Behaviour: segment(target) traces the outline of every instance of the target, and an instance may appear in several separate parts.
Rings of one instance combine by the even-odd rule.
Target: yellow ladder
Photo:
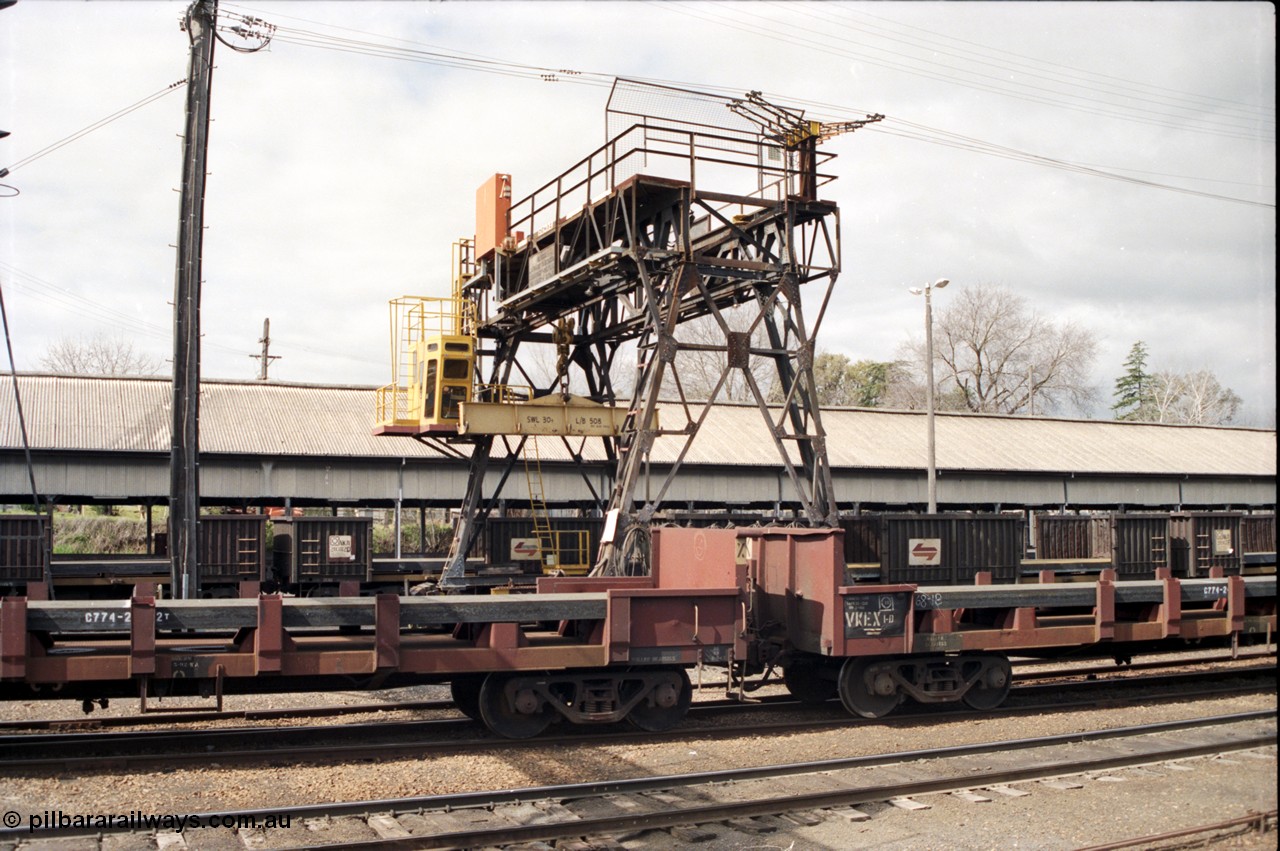
[[[477,305],[463,293],[463,287],[477,272],[474,254],[474,240],[462,238],[454,242],[452,254],[453,281],[452,285],[453,317],[453,334],[464,336],[476,336],[478,323],[480,318],[477,314]]]
[[[537,436],[528,435],[524,444],[523,457],[526,474],[534,536],[538,539],[540,548],[540,562],[544,571],[549,567],[559,567],[560,555],[555,532],[552,529],[546,503]]]

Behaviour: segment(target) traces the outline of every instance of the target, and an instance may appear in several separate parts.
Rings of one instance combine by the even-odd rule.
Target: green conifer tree
[[[1150,419],[1152,411],[1152,377],[1147,371],[1147,349],[1144,342],[1138,341],[1133,345],[1125,362],[1125,373],[1116,380],[1113,396],[1115,400],[1112,409],[1117,420],[1144,421]]]

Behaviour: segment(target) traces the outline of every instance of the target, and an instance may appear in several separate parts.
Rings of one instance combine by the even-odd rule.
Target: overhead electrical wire
[[[1128,183],[1132,185],[1163,189],[1188,195],[1254,206],[1275,208],[1273,204],[1198,190],[1115,173],[1081,164],[1076,164],[1045,157],[953,134],[949,139],[893,128],[881,127],[880,132],[894,136],[939,144],[958,149],[972,151],[1036,165],[1044,165],[1071,172]],[[932,134],[940,133],[935,128],[920,127]]]
[[[172,336],[172,328],[168,325],[139,318],[136,314],[114,308],[93,299],[80,295],[20,269],[4,261],[0,261],[0,270],[6,274],[12,289],[65,311],[90,318],[109,320],[115,328],[134,334],[169,340]],[[291,343],[287,333],[283,335],[277,333],[272,335],[274,342],[291,350],[385,366],[382,361],[369,358],[352,357],[348,351],[330,351],[310,346]],[[241,355],[246,353],[244,348],[212,341],[203,336],[201,346],[206,349],[214,349],[225,353]]]
[[[565,82],[602,87],[610,85],[615,75],[603,72],[572,71],[567,69],[528,65],[481,55],[452,51],[433,45],[427,45],[402,39],[390,39],[407,44],[418,44],[430,50],[390,46],[384,43],[371,42],[348,38],[340,39],[312,30],[295,30],[285,27],[286,36],[282,39],[299,45],[344,52],[424,63],[555,82]],[[321,26],[378,38],[390,38],[366,31],[331,25],[294,16],[283,16]],[[653,78],[635,77],[634,79],[663,83],[707,87],[702,84]],[[741,93],[729,88],[710,87],[734,95]],[[1184,123],[1162,125],[1188,129]],[[804,102],[782,96],[790,102]],[[1125,118],[1122,114],[1112,114],[1116,117]],[[716,19],[706,19],[719,24]]]
[[[239,8],[377,39],[373,41],[280,25],[271,25],[270,38],[246,53],[262,49],[270,42],[533,80],[605,88],[612,86],[617,74],[538,66],[406,40],[224,2],[220,19],[228,8]],[[1252,184],[1072,162],[1000,145],[892,116],[865,131],[1141,186],[1234,203],[1273,208],[1275,204],[1212,193],[1117,173],[1123,171],[1190,180],[1222,182],[1265,188]],[[769,22],[769,30],[748,22],[733,22],[689,12],[675,2],[663,2],[662,7],[721,26],[776,39],[845,58],[1056,107],[1182,130],[1254,141],[1275,141],[1254,134],[1244,135],[1240,125],[1191,127],[1183,117],[1147,109],[1139,110],[1179,121],[1170,123],[1053,100],[1044,96],[1028,95],[889,62],[882,62],[778,29],[779,22],[750,12],[743,14]],[[172,329],[138,320],[136,316],[101,305],[0,262],[10,270],[13,282],[20,289],[78,312],[99,317],[105,314],[138,333],[168,337]],[[1193,106],[1193,97],[1254,111],[1245,118],[1261,126],[1275,121],[1256,116],[1256,106],[1101,75],[991,48],[961,39],[952,39],[982,49],[1115,82],[1118,88],[1127,88],[1135,94],[1108,93],[1131,99],[1149,89],[1146,99],[1149,103],[1178,109],[1177,100]],[[26,166],[160,99],[187,84],[182,79],[110,115],[9,165],[8,172]],[[770,97],[787,103],[828,111],[827,120],[844,120],[850,115],[873,111],[766,92]],[[693,86],[731,98],[741,93],[730,87],[634,76],[634,80],[669,85]],[[804,8],[797,9],[809,17],[859,31],[859,27]],[[927,60],[920,60],[948,70],[996,80],[1000,79]],[[953,48],[942,52],[960,59],[965,52],[980,57],[979,61],[991,65],[976,52]],[[327,356],[338,355],[312,347],[291,345],[292,349]],[[1044,92],[1088,102],[1091,98],[1042,88]],[[825,13],[829,8],[885,20],[858,10],[819,6]],[[240,355],[244,350],[219,344],[207,344]],[[789,25],[803,32],[826,35],[810,28]],[[1082,88],[1099,93],[1107,91],[1091,84]],[[1060,82],[1047,74],[1035,73],[1036,78]],[[912,43],[905,38],[883,36],[902,43]],[[718,13],[734,7],[717,4]],[[787,4],[790,13],[802,4]],[[899,26],[937,35],[918,27]],[[1100,106],[1119,106],[1093,99]],[[265,24],[261,19],[251,19],[254,25]],[[1008,59],[997,59],[1008,68]],[[233,15],[228,20],[245,20]]]
[[[436,52],[435,63],[455,67],[474,67],[479,70],[486,66],[493,73],[503,67],[513,76],[534,78],[549,74],[565,74],[567,76],[552,82],[573,82],[595,86],[608,86],[616,74],[605,72],[585,72],[517,63],[474,52],[460,51],[437,45],[432,45],[360,29],[322,22],[318,20],[277,13],[233,3],[224,3],[223,8],[243,9],[249,12],[273,15],[273,18],[293,20],[343,32],[349,32],[413,46],[403,50],[402,59],[431,62],[421,55],[421,48]],[[962,44],[978,46],[995,54],[1003,54],[1016,59],[1024,59],[1050,69],[1062,69],[1084,79],[1094,78],[1098,81],[1110,81],[1118,87],[1141,93],[1145,91],[1160,95],[1164,93],[1174,96],[1174,100],[1203,101],[1207,104],[1221,104],[1241,106],[1253,113],[1268,111],[1274,116],[1275,110],[1263,110],[1259,107],[1192,92],[1183,92],[1169,88],[1088,71],[996,49],[958,38],[949,39]],[[780,6],[789,14],[804,14],[816,19],[820,17],[817,10],[822,10],[822,19],[852,29],[861,29],[853,24],[841,23],[829,16],[838,13],[849,15],[859,14],[865,17],[887,20],[872,14],[846,8],[839,4],[805,4],[785,3]],[[668,81],[670,79],[637,77],[632,74],[628,74],[632,79],[694,87],[708,88],[707,84],[688,81]],[[364,44],[364,50],[348,52],[367,52],[371,55],[382,55],[397,58],[387,54],[388,46],[352,40],[352,44]],[[298,39],[308,35],[315,40],[325,41],[334,38],[323,33],[298,28]],[[934,35],[938,34],[918,27],[911,27],[906,23],[899,26]],[[734,7],[727,4],[717,4],[716,9],[730,9]],[[724,91],[741,95],[735,88],[723,88]],[[772,37],[777,34],[770,28],[767,34]],[[676,4],[664,3],[659,5],[668,8]],[[707,19],[714,23],[719,23],[719,19]],[[975,55],[981,56],[978,51],[968,51]],[[945,40],[946,36],[940,36],[941,40]],[[903,40],[905,45],[911,42]]]
[[[273,19],[294,20],[334,30],[372,37],[381,41],[373,42],[335,36],[311,30],[277,25],[274,32],[277,40],[365,55],[372,55],[477,70],[536,79],[563,73],[568,80],[580,75],[599,79],[583,81],[590,85],[610,85],[613,75],[601,73],[585,73],[563,68],[542,67],[512,62],[494,57],[385,35],[377,33],[269,11],[224,1],[220,8],[224,12],[228,9],[240,9],[261,14],[270,14]],[[408,47],[397,47],[386,42],[400,42]],[[281,38],[281,33],[286,34],[288,38]]]
[[[432,45],[409,47],[330,35],[314,30],[301,30],[279,25],[274,35],[277,41],[315,48],[492,73],[521,78],[604,87],[612,85],[616,75],[604,72],[555,69],[475,54],[462,54]],[[992,143],[888,115],[886,120],[865,130],[922,142],[1140,186],[1252,206],[1271,207],[1275,204],[1203,191],[1119,173],[1133,169],[1077,163]],[[765,93],[784,102],[830,110],[827,120],[843,120],[851,114],[873,111],[791,97],[784,94]],[[631,77],[637,80],[662,84],[699,86],[699,84],[653,78]],[[740,93],[729,87],[701,85],[701,89],[733,96]],[[380,38],[377,34],[340,27],[344,31]],[[317,21],[294,18],[323,27],[331,26]],[[1176,124],[1179,129],[1195,131],[1184,124]],[[394,39],[403,44],[420,44],[402,39]],[[1184,177],[1181,179],[1208,180],[1212,178]],[[662,3],[667,7],[680,5],[675,3]],[[1233,134],[1219,134],[1238,138],[1246,138]],[[1063,106],[1046,100],[1050,105]]]
[[[1125,168],[1067,161],[988,142],[926,125],[890,117],[885,121],[870,125],[862,131],[883,134],[1020,162],[1153,188],[1246,205],[1274,208],[1276,204],[1197,190],[1135,177],[1117,172],[1150,173]],[[802,99],[790,99],[790,104],[833,111],[822,120],[842,121],[848,114],[840,106],[822,102]],[[1267,189],[1257,184],[1182,175],[1161,175],[1182,179],[1224,183]],[[774,94],[780,99],[786,96]]]
[[[886,29],[865,27],[847,23],[821,6],[789,4],[788,14],[799,15],[859,32],[869,32],[877,37],[934,53],[989,67],[1001,72],[1011,72],[1109,97],[1121,98],[1164,108],[1191,110],[1210,109],[1232,113],[1234,117],[1254,125],[1269,125],[1274,133],[1274,110],[1219,98],[1165,88],[1045,62],[989,49],[991,55],[956,47],[940,40],[924,40],[900,37]],[[1064,90],[1064,96],[1096,100],[1090,96],[1080,96]],[[802,27],[807,32],[825,36],[830,34]],[[1005,77],[999,81],[1016,85],[1016,81]],[[931,63],[944,67],[949,67],[944,63]]]
[[[990,67],[1002,73],[1010,71],[1091,93],[1123,98],[1163,108],[1203,110],[1209,108],[1228,109],[1240,118],[1250,124],[1223,124],[1219,121],[1205,122],[1211,125],[1216,124],[1228,129],[1250,131],[1249,139],[1258,134],[1251,132],[1259,125],[1269,125],[1274,135],[1274,110],[1188,93],[1173,93],[1177,90],[1165,89],[1160,92],[1140,88],[1143,84],[1105,75],[1089,75],[1089,71],[1066,75],[1052,68],[1065,68],[1048,62],[1045,69],[1025,62],[1012,62],[1006,59],[985,57],[973,51],[960,51],[924,46],[933,53],[948,56]],[[1205,120],[1197,117],[1163,112],[1101,100],[1092,96],[1031,86],[1032,89],[1101,105],[1145,112],[1176,119],[1178,124],[1161,126],[1174,126],[1185,129],[1186,120]],[[895,59],[914,61],[991,80],[995,83],[1015,86],[1026,85],[1008,77],[977,73],[947,63],[912,57],[872,45],[858,44],[868,49],[888,54]],[[788,15],[798,14],[860,31],[858,27],[850,27],[825,13],[826,6],[807,4],[798,6],[789,4]],[[778,26],[788,27],[827,38],[829,33],[778,21],[750,12],[739,10],[743,14],[770,23],[767,31],[757,26],[755,32],[779,38]],[[837,54],[861,61],[867,57],[847,50],[836,49]],[[1111,116],[1148,123],[1152,122],[1122,114],[1104,113]],[[917,47],[913,42],[888,36],[879,36]],[[1007,94],[1008,90],[983,86],[984,90]],[[890,66],[910,72],[910,66]],[[805,40],[801,46],[819,43]],[[816,13],[817,8],[824,9],[824,14]],[[1236,137],[1235,133],[1223,133],[1229,137]],[[966,58],[965,52],[978,58]],[[849,43],[842,38],[840,44]],[[966,83],[947,78],[952,82]]]
[[[0,261],[0,269],[6,273],[13,289],[69,312],[88,317],[109,320],[117,328],[131,333],[166,338],[170,336],[172,329],[165,325],[149,322],[135,314],[114,308],[84,296],[79,295],[20,269],[4,261]]]
[[[1172,88],[1088,70],[993,47],[957,37],[943,34],[924,28],[892,20],[858,8],[832,5],[823,7],[831,9],[833,14],[841,12],[846,19],[857,17],[883,21],[896,27],[928,34],[937,38],[924,40],[949,45],[957,43],[980,48],[972,54],[981,57],[984,53],[1025,61],[1033,67],[1042,67],[1075,73],[1086,79],[1112,82],[1120,87],[1188,101],[1200,101],[1209,106],[1241,107],[1244,112],[1270,114],[1274,123],[1275,108]],[[851,29],[862,30],[869,27],[874,31],[894,32],[888,28],[870,25],[841,24]]]
[[[867,127],[861,132],[882,133],[953,148],[963,147],[974,152],[990,156],[1029,162],[1033,160],[1043,166],[1070,170],[1091,169],[1099,173],[1123,172],[1205,182],[1219,183],[1257,188],[1273,188],[1252,182],[1227,180],[1208,177],[1157,172],[1126,167],[1077,162],[1053,158],[987,142],[898,118],[889,117],[884,121]],[[769,96],[796,106],[825,111],[813,113],[824,121],[835,122],[845,120],[851,114],[847,107],[826,102],[800,98],[787,98],[784,94],[765,92]],[[1184,188],[1169,184],[1150,183],[1154,188],[1166,188],[1176,191]],[[913,134],[897,129],[897,125],[903,125],[920,132]],[[1219,196],[1224,200],[1247,201],[1230,196]],[[957,139],[966,141],[964,146],[957,143]]]
[[[1018,83],[996,76],[962,69],[925,59],[909,60],[944,69],[950,74],[913,66],[904,61],[880,59],[792,34],[786,28],[815,31],[789,25],[746,11],[740,11],[741,15],[758,18],[769,23],[768,27],[728,17],[719,4],[714,15],[700,14],[673,0],[647,0],[665,9],[718,26],[797,45],[805,49],[884,68],[1018,99],[1087,114],[1210,135],[1249,140],[1274,141],[1274,127],[1269,139],[1243,126],[1204,119],[1198,119],[1131,106],[1126,107],[1025,83]],[[1068,96],[1084,102],[1075,104],[1060,99]],[[970,81],[953,75],[958,73],[978,78]],[[1024,91],[1008,89],[1007,84],[1019,85]],[[862,45],[870,50],[889,52],[882,48]],[[1136,112],[1152,113],[1150,117],[1137,115]],[[894,55],[899,60],[910,59]]]
[[[530,65],[477,54],[452,51],[431,45],[405,47],[330,35],[321,32],[278,26],[273,32],[273,40],[302,46],[383,58],[395,59],[522,78],[603,87],[612,85],[615,74]],[[958,145],[953,133],[889,115],[885,122],[867,129],[928,143],[961,148],[988,155],[1009,157],[1048,166],[1103,176],[1106,171],[1134,171],[1114,166],[1089,166],[1026,152],[967,137],[964,145]],[[10,165],[9,171],[25,166],[161,98],[186,84],[182,79]],[[869,111],[773,94],[787,102],[803,105],[812,103],[835,111],[833,119]],[[377,34],[286,15],[282,17],[378,38],[388,38]],[[1182,192],[1189,191],[1183,187],[1132,178],[1134,184]],[[685,85],[699,85],[687,82],[636,77],[643,81]],[[1260,203],[1201,192],[1211,198],[1248,203]],[[735,28],[761,35],[759,28],[749,25]],[[712,18],[692,15],[716,24],[735,26]],[[714,91],[735,92],[727,87],[704,87]],[[262,11],[227,3],[223,7],[243,8],[249,11]],[[1178,129],[1203,132],[1183,124],[1177,124]],[[661,4],[671,9],[680,5],[673,2]],[[402,39],[392,39],[407,44],[419,44]],[[778,33],[769,30],[770,37],[778,37]],[[895,128],[896,123],[905,124],[906,128]],[[1196,180],[1209,178],[1183,177]]]
[[[156,101],[186,85],[185,79],[173,83],[110,115],[9,165],[5,170],[10,172],[29,164],[74,142]]]

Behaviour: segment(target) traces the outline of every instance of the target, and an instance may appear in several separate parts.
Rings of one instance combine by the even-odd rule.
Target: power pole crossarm
[[[262,338],[258,341],[262,346],[261,354],[255,355],[250,355],[249,357],[261,360],[258,380],[264,381],[268,380],[268,373],[269,363],[280,358],[280,356],[269,354],[270,341],[269,330],[269,317],[264,322]]]
[[[883,120],[885,116],[881,114],[868,115],[866,119],[833,123],[823,123],[819,125],[818,141],[825,141],[836,136],[856,130],[873,123]]]

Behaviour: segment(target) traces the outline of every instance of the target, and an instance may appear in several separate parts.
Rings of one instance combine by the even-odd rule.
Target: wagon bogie
[[[944,703],[960,701],[975,709],[985,711],[997,708],[1007,696],[1013,678],[1007,658],[999,654],[965,654],[949,656],[849,657],[841,667],[838,682],[841,701],[850,712],[868,718],[879,718],[889,713],[907,698],[923,703]]]
[[[508,738],[526,738],[539,734],[555,721],[564,720],[578,724],[614,723],[626,719],[639,729],[654,732],[667,730],[679,724],[686,715],[692,700],[692,688],[684,668],[647,668],[634,670],[605,669],[589,671],[542,672],[531,674],[490,673],[483,681],[476,699],[481,719],[492,732]],[[470,704],[468,694],[458,706],[470,715],[463,703]]]

